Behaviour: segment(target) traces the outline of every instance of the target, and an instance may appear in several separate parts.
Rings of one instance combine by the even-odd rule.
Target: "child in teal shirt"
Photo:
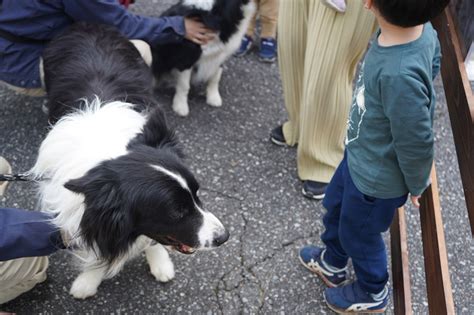
[[[349,116],[345,155],[327,188],[323,204],[327,211],[323,219],[325,230],[321,237],[325,247],[307,246],[300,250],[300,259],[304,266],[319,275],[329,288],[325,290],[324,296],[328,306],[336,312],[347,313],[369,312],[374,313],[384,312],[388,303],[389,290],[388,285],[387,256],[382,234],[389,228],[396,210],[405,203],[409,193],[413,203],[418,207],[418,199],[429,183],[429,176],[433,161],[433,123],[435,100],[433,80],[440,68],[440,49],[436,33],[428,21],[440,13],[449,0],[366,0],[365,4],[376,16],[380,29],[365,57],[357,83]],[[351,283],[347,281],[346,268],[349,257],[352,261],[357,280]]]

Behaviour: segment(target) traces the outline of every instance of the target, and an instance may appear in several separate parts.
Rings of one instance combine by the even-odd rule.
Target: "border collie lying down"
[[[45,83],[48,94],[50,120],[56,122],[40,147],[38,159],[31,173],[44,179],[38,184],[42,210],[56,214],[54,222],[64,233],[70,247],[79,259],[82,271],[72,285],[70,292],[75,298],[84,298],[94,295],[102,280],[118,273],[126,261],[144,250],[152,273],[158,281],[166,282],[174,278],[174,267],[164,246],[167,245],[183,253],[190,254],[196,250],[216,247],[227,241],[229,234],[220,221],[212,214],[204,210],[197,194],[199,185],[186,165],[173,132],[167,127],[164,115],[157,107],[149,111],[140,111],[155,105],[152,96],[152,74],[133,45],[112,27],[80,23],[51,42],[44,52]]]
[[[185,116],[189,114],[188,97],[191,82],[196,83],[207,83],[207,103],[212,106],[222,106],[222,100],[218,88],[222,73],[222,65],[239,47],[244,34],[255,11],[255,5],[252,0],[183,0],[164,12],[161,16],[173,16],[178,15],[198,18],[209,28],[215,30],[218,34],[215,39],[203,47],[185,39],[179,44],[158,45],[151,48],[153,57],[152,69],[155,76],[159,79],[165,74],[172,73],[176,78],[176,91],[174,96],[172,108],[178,115]]]

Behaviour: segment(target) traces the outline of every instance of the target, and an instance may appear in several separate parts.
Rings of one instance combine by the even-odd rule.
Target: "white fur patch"
[[[84,196],[72,192],[65,188],[64,184],[70,180],[82,177],[88,171],[104,160],[115,158],[127,153],[127,144],[142,130],[147,118],[134,110],[132,104],[121,102],[114,102],[103,104],[98,98],[94,101],[84,106],[85,110],[76,111],[64,117],[55,124],[42,143],[37,160],[31,171],[35,176],[45,178],[39,185],[39,193],[42,210],[56,215],[53,223],[71,237],[73,242],[77,241],[76,237],[79,230],[79,225],[84,212]],[[81,244],[73,243],[80,246]]]
[[[173,99],[173,103],[172,108],[178,115],[182,116],[186,116],[189,114],[188,95],[190,87],[191,81],[191,69],[180,72],[174,72],[177,79],[176,84],[176,91]]]
[[[184,5],[207,11],[209,11],[213,8],[215,1],[216,0],[184,0],[183,3]]]
[[[219,219],[213,214],[207,211],[202,210],[201,208],[196,205],[197,209],[200,211],[203,216],[203,223],[198,233],[199,242],[203,248],[212,248],[214,240],[217,235],[223,234],[226,232],[225,228]]]
[[[107,268],[103,267],[99,267],[92,269],[88,270],[80,274],[74,281],[70,290],[70,294],[77,299],[83,299],[87,298],[96,294],[98,287],[102,281]]]
[[[218,36],[206,45],[202,46],[203,52],[198,62],[197,61],[198,71],[193,75],[192,80],[193,83],[206,82],[210,80],[219,70],[222,64],[239,48],[242,39],[249,25],[251,19],[256,9],[255,3],[253,1],[249,1],[249,3],[242,6],[244,17],[237,26],[237,30],[229,39],[227,43],[223,43]]]
[[[146,258],[150,267],[151,272],[158,282],[167,282],[173,279],[175,275],[174,266],[164,246],[160,244],[155,245],[150,247],[145,250]]]
[[[180,184],[180,186],[188,191],[190,191],[190,190],[186,181],[182,176],[166,169],[164,167],[156,165],[150,165],[151,167],[160,172],[163,173],[172,178]]]

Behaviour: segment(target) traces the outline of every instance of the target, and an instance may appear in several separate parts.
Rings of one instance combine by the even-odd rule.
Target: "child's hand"
[[[410,195],[411,200],[413,205],[417,208],[421,207],[420,206],[419,199],[421,196],[416,196]]]
[[[201,22],[195,18],[185,18],[185,32],[186,30],[185,38],[197,44],[201,45],[205,45],[210,41],[215,38],[215,32],[209,29]]]

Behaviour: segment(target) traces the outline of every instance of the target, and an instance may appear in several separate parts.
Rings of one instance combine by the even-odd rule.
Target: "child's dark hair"
[[[392,24],[403,27],[410,27],[423,24],[429,21],[441,13],[443,9],[447,6],[450,0],[373,0],[373,4],[377,9],[385,20]]]

